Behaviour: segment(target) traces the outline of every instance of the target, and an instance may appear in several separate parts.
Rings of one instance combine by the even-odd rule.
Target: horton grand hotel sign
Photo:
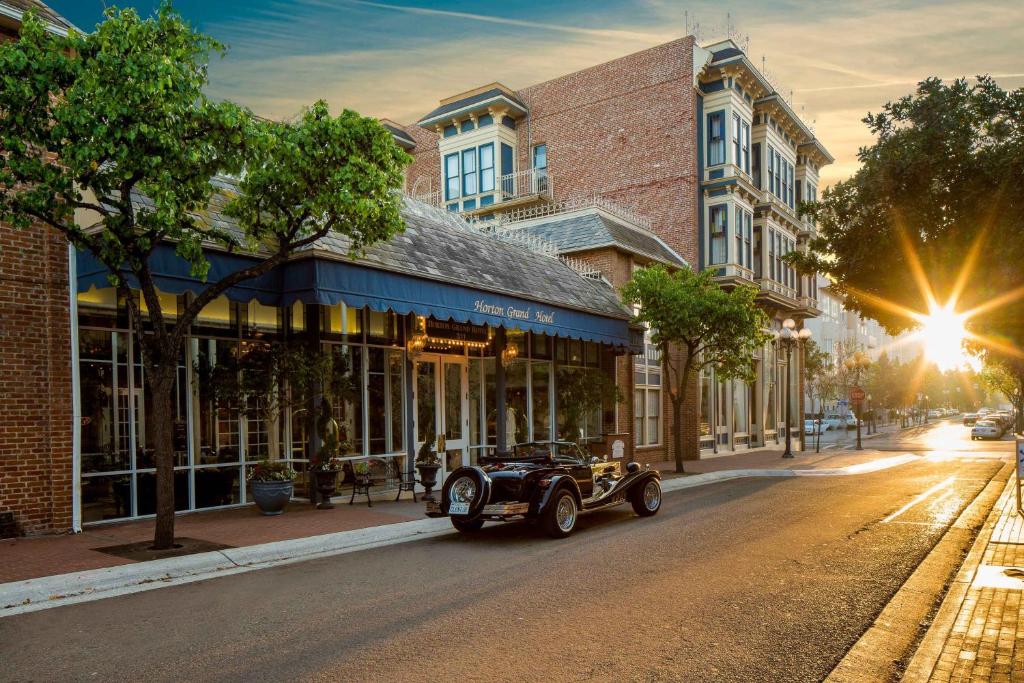
[[[488,302],[484,299],[477,299],[474,303],[474,312],[505,318],[514,321],[532,321],[544,324],[555,324],[555,312],[532,307],[520,308],[513,305],[505,306]]]

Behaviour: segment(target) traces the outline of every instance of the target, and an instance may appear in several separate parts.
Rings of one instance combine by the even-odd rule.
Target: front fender
[[[624,477],[616,482],[612,489],[602,498],[608,498],[620,494],[628,494],[629,491],[638,486],[642,486],[651,479],[661,480],[660,474],[657,470],[647,469],[643,469],[628,474]]]
[[[540,489],[531,506],[533,515],[540,515],[551,501],[556,491],[567,487],[573,494],[578,507],[582,509],[582,497],[577,483],[572,476],[565,474],[550,476],[550,483],[545,489]]]

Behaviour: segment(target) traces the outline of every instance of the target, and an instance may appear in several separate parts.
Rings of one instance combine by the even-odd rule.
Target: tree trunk
[[[675,466],[675,473],[684,473],[683,447],[684,443],[682,424],[683,416],[683,394],[672,398],[674,427],[673,432],[673,443]]]
[[[150,427],[155,455],[156,475],[156,522],[153,548],[159,550],[168,549],[174,546],[175,502],[174,491],[173,394],[175,375],[173,364],[168,371],[160,370],[157,375],[149,375],[148,388],[151,394]]]

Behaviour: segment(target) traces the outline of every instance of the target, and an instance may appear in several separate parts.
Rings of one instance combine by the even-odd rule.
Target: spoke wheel
[[[544,514],[543,525],[546,533],[553,538],[564,538],[571,534],[574,529],[578,515],[578,509],[575,498],[569,490],[563,489],[554,493],[554,499],[549,502]]]
[[[662,491],[659,479],[651,477],[641,487],[634,488],[630,495],[630,501],[635,513],[640,516],[652,516],[659,511],[662,499]]]

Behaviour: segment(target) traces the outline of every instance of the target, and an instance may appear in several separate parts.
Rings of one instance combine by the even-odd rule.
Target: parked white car
[[[808,419],[804,421],[804,431],[805,435],[812,435],[816,434],[816,426],[817,428],[817,433],[823,433],[829,430],[830,426],[828,422],[823,422],[816,419],[814,420]]]
[[[993,420],[978,420],[972,429],[971,434],[972,440],[995,439],[999,439],[1003,433],[1003,427]]]

